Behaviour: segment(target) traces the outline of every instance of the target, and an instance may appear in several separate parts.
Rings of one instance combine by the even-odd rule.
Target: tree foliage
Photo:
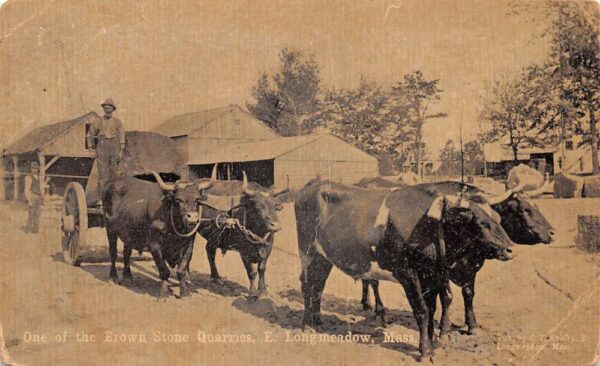
[[[327,92],[324,99],[324,107],[319,119],[325,123],[333,134],[371,154],[377,157],[382,157],[388,154],[394,155],[395,151],[402,141],[396,138],[387,118],[388,96],[382,88],[373,82],[361,79],[360,84],[355,89],[332,89]]]
[[[600,101],[600,63],[599,59],[600,47],[599,42],[600,14],[598,6],[593,2],[555,1],[550,0],[541,2],[515,4],[515,12],[520,13],[524,10],[532,11],[537,20],[542,14],[549,24],[542,35],[548,38],[551,48],[550,54],[543,66],[537,68],[544,71],[539,74],[546,82],[545,94],[546,98],[544,118],[540,121],[539,136],[546,140],[562,141],[566,135],[574,133],[583,133],[592,148],[592,162],[594,175],[600,173],[597,148],[598,136],[596,115]]]
[[[488,124],[486,131],[481,136],[484,142],[494,142],[500,140],[506,140],[508,146],[512,149],[514,161],[518,160],[518,150],[524,145],[540,145],[541,141],[538,137],[545,114],[545,107],[547,103],[546,84],[537,67],[531,67],[523,70],[516,78],[496,81],[491,86],[483,102],[483,106],[480,115],[480,119]]]
[[[551,62],[557,65],[552,77],[561,91],[560,96],[562,101],[570,103],[573,108],[577,108],[587,121],[587,128],[583,128],[587,135],[592,148],[592,156],[593,174],[600,174],[598,155],[598,136],[596,115],[600,101],[600,56],[599,33],[600,17],[597,6],[594,11],[588,11],[587,5],[574,2],[551,2],[551,7],[557,13],[551,27],[552,43]]]
[[[320,67],[313,55],[308,55],[303,52],[283,48],[280,53],[280,67],[277,73],[270,76],[266,72],[262,74],[251,92],[254,102],[247,104],[248,110],[281,135],[286,136],[300,135],[308,131],[313,124],[312,120],[320,107],[319,97],[321,90]]]
[[[251,92],[254,101],[246,104],[249,111],[281,135],[290,136],[308,133],[318,128],[322,128],[378,158],[381,161],[393,160],[396,169],[400,168],[410,154],[419,163],[423,156],[425,147],[422,136],[423,125],[429,120],[446,117],[446,113],[432,113],[433,106],[440,100],[443,91],[438,87],[439,80],[426,80],[420,70],[403,76],[403,79],[390,89],[385,89],[376,83],[362,78],[357,87],[341,89],[325,89],[321,87],[320,67],[312,55],[307,55],[300,51],[294,51],[284,48],[280,53],[280,66],[277,72],[271,75],[263,72]]]
[[[413,140],[413,149],[417,167],[417,174],[421,175],[421,163],[424,148],[422,131],[425,123],[431,120],[448,117],[446,113],[433,113],[432,111],[434,106],[441,98],[443,91],[438,87],[439,79],[428,80],[424,78],[421,71],[416,71],[412,73],[404,75],[403,80],[392,86],[390,93],[390,113],[393,117],[396,124],[405,125],[412,134]]]
[[[456,146],[450,138],[446,143],[439,156],[440,166],[438,173],[439,175],[454,176],[461,174],[461,153],[460,146]],[[462,157],[464,166],[464,173],[467,175],[471,175],[480,174],[484,163],[483,160],[483,150],[481,144],[476,141],[469,141],[463,145]]]

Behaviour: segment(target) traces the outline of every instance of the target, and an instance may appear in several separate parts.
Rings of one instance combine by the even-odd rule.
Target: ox
[[[448,282],[446,261],[456,262],[464,256],[467,249],[481,253],[485,258],[510,259],[510,240],[497,221],[490,216],[493,211],[486,204],[476,204],[456,196],[443,196],[419,187],[409,186],[390,191],[382,190],[367,190],[331,182],[311,182],[298,193],[295,204],[299,252],[302,262],[301,285],[304,298],[304,328],[320,326],[320,300],[328,275],[334,265],[345,273],[356,279],[387,280],[402,283],[419,328],[419,350],[422,356],[433,354],[433,316],[438,293],[445,290]]]
[[[534,203],[528,197],[527,193],[521,193],[522,185],[515,186],[504,194],[492,197],[483,195],[481,190],[471,185],[451,181],[426,183],[417,186],[446,195],[464,195],[476,200],[486,200],[499,215],[501,219],[501,224],[511,240],[516,244],[531,245],[541,243],[550,244],[553,240],[553,229]],[[485,259],[476,253],[472,253],[452,265],[448,271],[450,279],[455,283],[462,287],[462,291],[465,308],[465,322],[468,328],[468,334],[472,334],[477,327],[473,306],[473,301],[475,293],[475,280],[477,272],[483,267]],[[362,297],[361,302],[365,310],[371,308],[368,297],[369,284],[373,289],[375,300],[375,313],[383,318],[385,311],[379,294],[377,281],[363,281]],[[447,311],[453,298],[449,286],[447,291],[441,293],[440,299],[442,304],[442,318],[440,324],[440,332],[442,336],[451,328]]]
[[[123,277],[133,283],[130,267],[132,248],[141,251],[147,248],[151,253],[158,270],[161,283],[159,298],[167,298],[170,294],[167,282],[171,274],[167,264],[173,268],[177,267],[177,272],[180,288],[180,297],[188,296],[190,292],[188,284],[185,280],[193,250],[195,234],[200,222],[199,211],[202,192],[212,186],[213,181],[206,181],[198,184],[188,183],[169,184],[164,182],[157,172],[151,172],[157,183],[130,177],[121,177],[110,183],[103,200],[106,208],[106,226],[111,260],[110,277],[113,282],[118,282],[116,267],[117,249],[117,241],[119,237],[124,244],[123,255],[124,262]]]
[[[207,240],[206,250],[211,272],[211,281],[222,286],[223,281],[216,266],[215,259],[217,248],[224,253],[230,249],[239,252],[250,282],[248,301],[254,301],[267,292],[265,280],[265,273],[268,259],[271,252],[275,233],[281,229],[276,212],[282,209],[282,205],[277,196],[283,192],[275,193],[253,182],[248,182],[247,177],[244,171],[242,181],[215,181],[214,186],[206,191],[203,200],[202,222],[200,226],[199,233]],[[258,274],[258,286],[255,282]]]

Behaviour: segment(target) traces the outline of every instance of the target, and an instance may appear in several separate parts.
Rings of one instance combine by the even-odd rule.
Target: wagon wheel
[[[81,184],[77,182],[70,182],[66,188],[63,200],[62,217],[62,233],[61,250],[63,254],[64,261],[68,264],[78,266],[81,262],[81,250],[86,246],[88,225],[88,212],[84,190]]]

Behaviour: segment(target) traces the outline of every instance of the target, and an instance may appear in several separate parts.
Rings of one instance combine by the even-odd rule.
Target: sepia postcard
[[[211,0],[0,0],[0,365],[390,365],[600,365],[600,2],[580,0]]]

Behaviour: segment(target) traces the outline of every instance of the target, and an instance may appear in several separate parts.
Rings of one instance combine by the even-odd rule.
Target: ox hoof
[[[269,293],[267,289],[266,288],[264,289],[259,290],[258,296],[261,297],[267,296]]]
[[[318,332],[317,328],[313,326],[306,325],[302,327],[302,332],[304,333],[313,334],[318,333]]]
[[[434,358],[433,353],[429,353],[431,354],[421,355],[418,358],[417,356],[417,361],[421,363],[426,365],[429,364],[433,364],[434,362]]]
[[[111,276],[109,280],[109,282],[112,286],[112,284],[117,285],[121,282],[120,281],[116,275],[115,276]]]
[[[211,277],[211,282],[214,284],[221,286],[225,285],[225,284],[224,280],[220,277]]]
[[[447,334],[440,334],[436,339],[436,343],[440,346],[445,346],[449,344],[450,342],[450,336]]]
[[[134,286],[134,282],[133,278],[131,274],[127,275],[124,275],[122,279],[120,280],[119,284],[124,286],[131,285],[129,286]]]
[[[474,335],[476,336],[481,335],[482,331],[480,327],[476,326],[472,327],[469,327],[466,334],[469,335]]]
[[[259,298],[259,295],[257,294],[250,294],[247,299],[247,302],[250,303],[256,302]]]
[[[368,303],[362,303],[363,309],[365,311],[371,311],[373,309],[371,305]]]
[[[191,296],[191,291],[188,289],[184,289],[186,290],[180,290],[180,297],[181,299],[186,298]]]

